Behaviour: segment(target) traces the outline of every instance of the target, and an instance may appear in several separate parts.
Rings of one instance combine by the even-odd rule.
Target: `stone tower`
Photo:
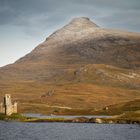
[[[5,115],[9,116],[13,113],[17,113],[17,102],[16,102],[13,104],[12,105],[11,98],[10,94],[6,94],[4,98],[4,102],[0,104],[0,111],[1,113],[5,113]]]

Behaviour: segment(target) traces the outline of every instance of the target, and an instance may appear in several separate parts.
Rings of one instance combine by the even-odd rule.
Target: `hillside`
[[[31,112],[56,113],[67,108],[70,112],[75,109],[84,110],[92,109],[95,110],[101,109],[106,106],[137,99],[140,99],[140,34],[130,32],[101,28],[87,18],[75,18],[68,24],[51,35],[42,43],[35,48],[32,52],[21,58],[14,63],[1,68],[0,69],[0,102],[4,94],[9,93],[14,97],[14,100],[18,100],[20,104],[20,112]]]

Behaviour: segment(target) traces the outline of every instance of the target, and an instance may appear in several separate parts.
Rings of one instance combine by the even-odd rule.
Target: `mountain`
[[[135,33],[118,30],[106,29],[100,27],[85,17],[73,19],[71,22],[51,35],[42,43],[35,48],[32,52],[21,58],[14,63],[1,68],[0,69],[0,92],[2,93],[0,96],[0,101],[5,93],[9,93],[13,95],[15,99],[20,102],[20,110],[24,112],[33,111],[47,113],[58,113],[65,112],[65,110],[71,111],[80,109],[83,110],[91,109],[96,110],[100,109],[108,105],[116,104],[127,101],[138,99],[140,98],[140,33]]]

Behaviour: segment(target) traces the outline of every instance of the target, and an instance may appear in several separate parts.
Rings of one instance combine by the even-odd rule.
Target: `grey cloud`
[[[0,20],[0,25],[6,25],[4,24],[10,25],[21,26],[21,28],[27,32],[32,34],[36,34],[40,32],[43,32],[49,28],[53,30],[53,28],[60,27],[67,23],[70,19],[71,18],[77,16],[87,16],[91,18],[101,25],[102,26],[107,26],[114,27],[118,25],[117,27],[123,27],[123,24],[127,23],[126,22],[126,18],[130,19],[129,20],[128,26],[124,26],[129,28],[131,29],[129,30],[136,30],[136,28],[139,28],[139,20],[137,19],[140,13],[140,1],[136,0],[83,0],[0,0]],[[135,18],[136,19],[135,24],[132,22]]]
[[[111,27],[114,28],[119,28],[128,30],[132,31],[136,31],[136,32],[140,31],[140,27],[139,29],[140,23],[140,10],[130,10],[130,9],[126,11],[119,11],[115,12],[110,15],[97,19],[100,20],[101,23],[104,22],[105,26],[109,28]]]
[[[139,10],[140,6],[140,1],[138,0],[76,0],[75,2],[83,4],[92,5],[98,6],[100,7],[111,8],[115,9],[113,8],[120,9],[129,8],[136,9],[138,8]]]

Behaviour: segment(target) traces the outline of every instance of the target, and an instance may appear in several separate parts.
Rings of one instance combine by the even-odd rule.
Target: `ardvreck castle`
[[[11,96],[8,94],[6,94],[4,98],[4,102],[0,104],[0,113],[4,113],[5,115],[9,116],[13,113],[17,113],[17,101],[16,103],[15,101],[13,105],[11,101]]]

